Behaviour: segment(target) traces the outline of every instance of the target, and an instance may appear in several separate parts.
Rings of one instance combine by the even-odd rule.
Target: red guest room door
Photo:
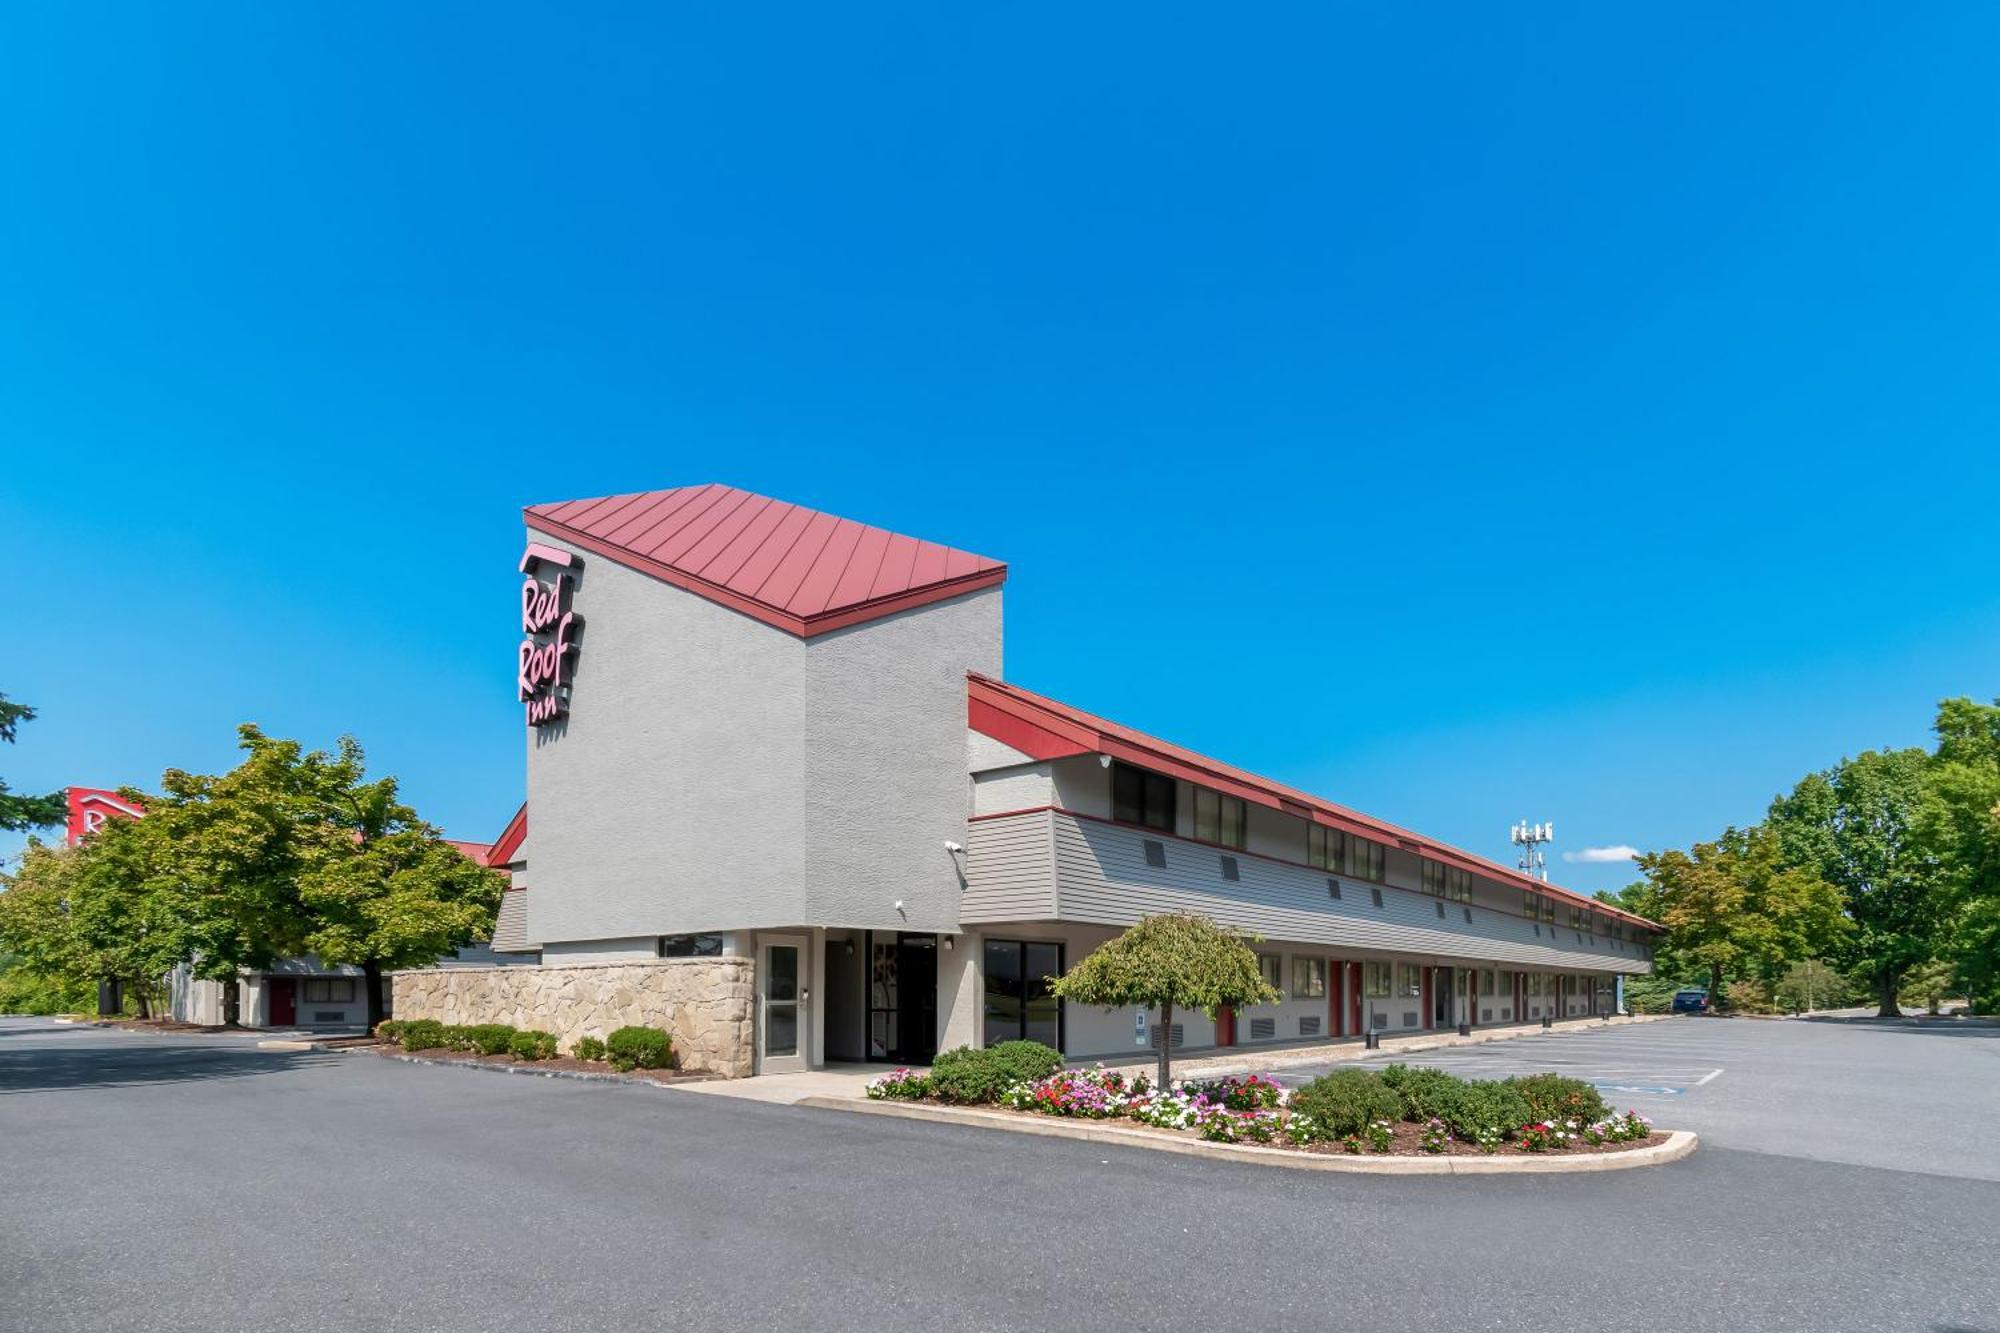
[[[287,977],[270,977],[266,983],[269,989],[269,1025],[275,1027],[292,1026],[296,1024],[296,979]]]

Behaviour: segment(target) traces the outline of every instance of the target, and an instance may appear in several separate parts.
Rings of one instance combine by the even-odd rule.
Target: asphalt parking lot
[[[1514,1178],[1373,1178],[1310,1173],[639,1087],[520,1077],[338,1054],[261,1052],[241,1037],[161,1037],[0,1018],[0,1328],[12,1333],[174,1330],[425,1330],[1044,1329],[1084,1322],[1128,1329],[1304,1329],[1879,1330],[2000,1333],[2000,1279],[1986,1256],[2000,1219],[1987,1116],[1962,1116],[1994,1074],[2000,1042],[1917,1033],[1718,1023],[1674,1068],[1712,1058],[1727,1071],[1675,1104],[1714,1123],[1711,1143],[1685,1162],[1646,1171]],[[1769,1118],[1728,1109],[1731,1096],[1809,1127],[1854,1114],[1879,1133],[1929,1144],[1930,1160],[1900,1167],[1882,1153],[1773,1137]],[[1516,1041],[1525,1068],[1590,1054],[1583,1035]],[[1787,1096],[1788,1078],[1825,1079],[1845,1072],[1846,1093]],[[1937,1139],[1907,1124],[1944,1108],[1956,1122]],[[1630,1049],[1666,1052],[1685,1035],[1672,1029]]]

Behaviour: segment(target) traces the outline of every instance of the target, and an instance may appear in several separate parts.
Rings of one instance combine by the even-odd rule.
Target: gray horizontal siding
[[[493,936],[488,947],[495,952],[525,952],[536,948],[527,941],[526,920],[526,889],[508,891],[503,894]]]
[[[1055,915],[1055,886],[1049,811],[1043,811],[973,822],[968,827],[965,892],[962,897],[960,919],[965,924],[1052,919]]]
[[[1239,881],[1223,880],[1220,851],[1211,847],[1052,811],[1056,866],[1056,919],[1122,928],[1150,914],[1174,911],[1200,912],[1230,927],[1281,941],[1539,968],[1582,969],[1633,974],[1650,973],[1652,964],[1628,942],[1621,950],[1603,936],[1592,937],[1558,925],[1537,924],[1522,917],[1474,906],[1467,924],[1462,903],[1443,901],[1445,917],[1436,915],[1440,898],[1382,885],[1383,908],[1374,908],[1368,883],[1341,878],[1342,899],[1329,898],[1327,873],[1238,853]],[[1147,866],[1143,844],[1150,835],[1164,846],[1165,867]]]

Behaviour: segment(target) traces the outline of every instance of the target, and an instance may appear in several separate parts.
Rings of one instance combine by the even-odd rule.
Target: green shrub
[[[513,1057],[530,1062],[553,1058],[557,1052],[557,1040],[554,1034],[540,1031],[526,1030],[513,1032],[506,1047]]]
[[[1401,1118],[1414,1123],[1434,1118],[1448,1119],[1447,1111],[1456,1104],[1467,1085],[1466,1081],[1440,1070],[1392,1065],[1382,1071],[1382,1082],[1397,1094],[1401,1107]]]
[[[398,1038],[404,1050],[413,1051],[441,1048],[447,1046],[447,1036],[445,1026],[431,1018],[403,1022],[398,1032]]]
[[[1438,1114],[1455,1136],[1467,1142],[1483,1142],[1482,1134],[1493,1130],[1502,1138],[1510,1135],[1534,1118],[1531,1108],[1512,1084],[1504,1081],[1475,1080],[1466,1082],[1457,1094],[1451,1106]]]
[[[509,1050],[512,1039],[516,1034],[516,1029],[509,1024],[478,1024],[464,1028],[464,1037],[467,1048],[481,1055],[497,1055]]]
[[[463,1052],[471,1050],[470,1028],[463,1025],[444,1025],[441,1029],[443,1047],[456,1052]]]
[[[606,1056],[606,1047],[604,1041],[594,1036],[586,1036],[579,1039],[572,1048],[571,1054],[578,1060],[595,1062],[604,1060]]]
[[[1294,1132],[1293,1137],[1314,1141],[1332,1141],[1346,1136],[1363,1133],[1373,1120],[1396,1120],[1402,1112],[1399,1095],[1375,1073],[1347,1068],[1329,1073],[1293,1091],[1287,1105],[1293,1115],[1306,1117],[1307,1124],[1297,1127],[1306,1133]]]
[[[1609,1111],[1596,1088],[1584,1081],[1551,1073],[1542,1073],[1509,1080],[1510,1084],[1527,1105],[1532,1119],[1552,1121],[1580,1120],[1587,1125],[1605,1119]]]
[[[659,1029],[627,1025],[612,1032],[606,1042],[607,1053],[614,1068],[622,1072],[636,1068],[653,1069],[670,1067],[672,1060],[671,1038],[669,1034]]]
[[[988,1049],[1000,1068],[1016,1081],[1033,1082],[1048,1077],[1064,1066],[1063,1057],[1058,1051],[1041,1043],[1028,1040],[1013,1040],[1000,1043]]]
[[[1020,1073],[1025,1063],[1021,1055],[1015,1052],[1002,1053],[1001,1047],[987,1048],[959,1047],[940,1053],[933,1061],[930,1078],[932,1091],[940,1100],[960,1104],[980,1104],[994,1102],[1015,1082],[1022,1081]],[[1033,1043],[1008,1043],[1025,1046]]]
[[[392,1042],[398,1040],[398,1035],[403,1025],[398,1020],[384,1020],[376,1025],[374,1034],[378,1040]]]

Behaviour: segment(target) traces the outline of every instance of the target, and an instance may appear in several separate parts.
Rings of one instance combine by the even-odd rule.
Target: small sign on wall
[[[1147,1010],[1141,1009],[1135,1012],[1135,1045],[1142,1048],[1148,1045],[1147,1025],[1148,1019]]]

